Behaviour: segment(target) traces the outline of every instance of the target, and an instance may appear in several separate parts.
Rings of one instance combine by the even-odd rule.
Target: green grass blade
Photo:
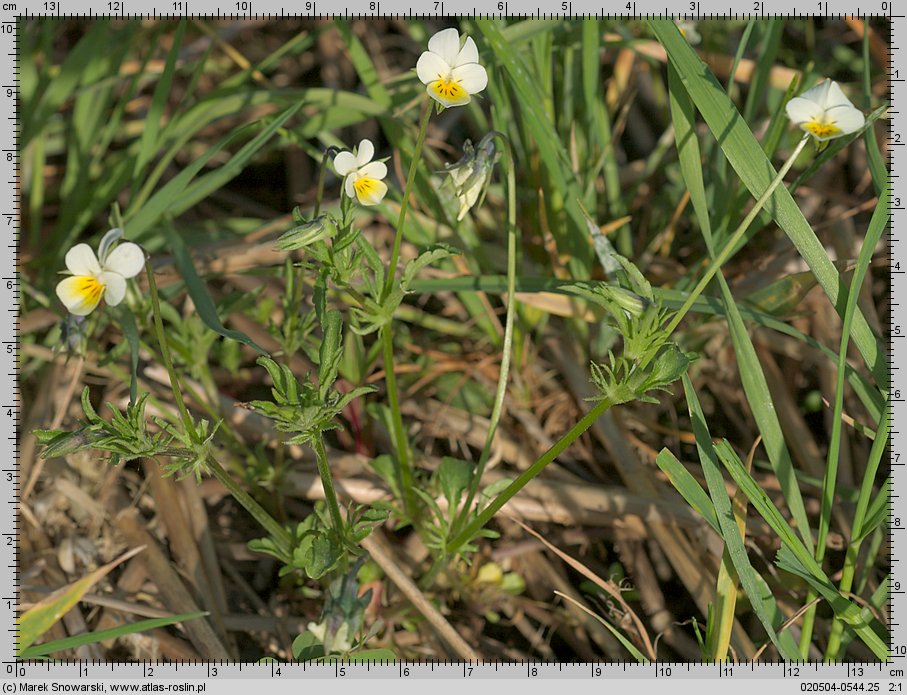
[[[569,266],[573,276],[579,278],[588,277],[592,259],[592,248],[585,233],[586,225],[579,203],[581,195],[553,123],[549,120],[544,110],[544,96],[531,76],[530,70],[525,60],[505,38],[497,22],[480,18],[476,23],[497,58],[504,68],[514,90],[518,96],[522,121],[531,134],[550,181],[549,191],[552,196],[556,194],[563,198],[563,205],[572,223],[566,226],[566,235],[557,240],[560,253],[571,254]]]
[[[216,170],[202,177],[194,183],[190,183],[211,158],[237,137],[257,125],[252,124],[238,128],[210,148],[199,158],[167,183],[131,218],[126,214],[126,228],[130,239],[140,239],[164,214],[177,215],[198,202],[236,176],[242,168],[263,146],[284,123],[298,111],[302,104],[298,102],[285,110],[274,118],[269,125],[245,145],[227,162]]]
[[[887,661],[890,655],[886,643],[876,632],[871,624],[864,619],[858,606],[840,594],[809,551],[798,538],[781,513],[754,479],[746,471],[736,454],[727,442],[723,441],[715,445],[714,449],[723,464],[737,484],[744,492],[752,505],[766,521],[783,544],[778,559],[778,565],[785,570],[796,574],[802,578],[829,603],[837,617],[850,627],[880,660]]]
[[[771,17],[760,22],[760,27],[763,31],[762,40],[758,50],[759,59],[755,63],[755,69],[751,78],[743,113],[745,122],[753,123],[769,87],[769,78],[780,47],[781,36],[785,25],[785,20],[779,17]]]
[[[582,23],[582,58],[584,103],[588,113],[587,127],[602,154],[605,190],[608,206],[608,213],[611,219],[620,219],[628,213],[621,193],[618,163],[613,142],[611,120],[601,93],[600,58],[601,27],[598,22],[593,20],[587,20]],[[632,257],[632,249],[629,222],[617,230],[618,238],[617,245],[622,255]],[[595,210],[594,201],[586,200],[587,209]]]
[[[85,72],[93,62],[106,59],[109,46],[124,39],[122,35],[110,31],[110,20],[106,18],[99,18],[91,24],[89,29],[68,54],[53,77],[47,82],[42,92],[40,85],[35,92],[35,101],[21,103],[21,119],[22,131],[19,137],[18,146],[23,149],[43,130],[47,122],[72,95],[82,82]],[[128,32],[132,31],[128,26],[121,31]]]
[[[791,459],[761,365],[738,308],[721,271],[716,276],[720,288],[741,379],[747,399],[764,441],[764,446],[782,489],[784,496],[806,546],[812,548],[812,537],[808,518]],[[711,256],[715,258],[716,250],[712,235],[698,143],[694,127],[694,106],[673,65],[668,66],[671,108],[682,174],[690,194],[690,198]]]
[[[870,127],[865,130],[864,138],[869,166],[876,192],[881,195],[882,192],[889,183],[889,173],[881,153],[874,128]],[[864,108],[872,109],[872,95],[871,58],[869,40],[871,32],[869,26],[864,27],[862,51],[863,75]]]
[[[689,377],[684,374],[683,383],[700,460],[725,545],[741,584],[746,592],[754,612],[774,645],[785,660],[791,661],[799,658],[796,643],[788,631],[776,632],[775,626],[784,622],[784,618],[777,606],[769,588],[763,579],[750,564],[743,541],[740,536],[730,499],[725,486],[721,469],[699,401]]]
[[[142,550],[143,546],[128,551],[113,561],[89,573],[83,577],[53,592],[36,603],[19,617],[17,623],[17,657],[20,657],[23,651],[31,646],[39,637],[45,633],[70,610],[74,607],[91,588],[117,566]]]
[[[720,535],[722,531],[713,505],[709,497],[696,480],[668,448],[663,448],[656,457],[656,463],[677,491],[698,514]]]
[[[176,197],[169,212],[174,215],[180,214],[223,186],[238,175],[249,161],[263,148],[265,144],[301,107],[301,103],[296,103],[275,116],[262,131],[246,144],[225,164],[189,185],[184,192]]]
[[[829,443],[825,477],[824,476],[817,540],[817,559],[821,560],[824,555],[824,543],[827,536],[831,520],[831,511],[836,489],[837,471],[841,446],[845,386],[844,367],[846,365],[851,326],[856,313],[861,289],[874,253],[883,233],[887,228],[890,217],[890,191],[886,180],[883,185],[883,189],[869,224],[853,274],[844,314],[842,329],[842,335],[838,352],[837,375],[832,420],[832,431]]]
[[[859,533],[858,535],[855,528],[853,542],[861,541],[887,521],[889,516],[890,511],[889,504],[891,492],[891,478],[889,477],[884,482],[879,492],[872,500],[868,506],[864,517],[861,521]]]
[[[133,171],[133,178],[135,181],[160,148],[158,140],[165,106],[170,96],[178,58],[183,47],[183,39],[189,20],[181,19],[172,38],[171,47],[167,57],[163,73],[157,81],[146,118],[138,153]]]
[[[99,631],[80,634],[31,647],[23,651],[19,658],[30,659],[69,649],[74,649],[79,647],[167,626],[207,616],[209,613],[202,611],[197,611],[166,617],[148,619]]]
[[[684,83],[690,95],[732,166],[753,196],[757,198],[765,191],[776,173],[750,129],[713,75],[683,38],[672,21],[665,19],[650,19],[649,23]],[[784,230],[813,272],[839,314],[843,315],[846,290],[836,269],[812,229],[788,191],[779,185],[766,206],[779,226]],[[882,342],[873,331],[860,311],[854,319],[852,337],[878,384],[887,392],[889,380],[889,371]]]
[[[199,317],[209,328],[222,336],[248,345],[263,355],[269,354],[242,331],[228,329],[222,324],[217,312],[214,302],[206,286],[197,273],[188,250],[180,236],[176,231],[168,227],[166,233],[168,244],[174,257],[174,263],[185,283],[187,291],[192,299]]]

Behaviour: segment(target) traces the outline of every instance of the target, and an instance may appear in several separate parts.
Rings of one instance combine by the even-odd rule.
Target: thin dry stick
[[[389,551],[377,534],[372,534],[361,542],[361,546],[368,551],[373,559],[403,594],[437,631],[456,653],[461,658],[468,661],[479,661],[479,656],[454,629],[442,614],[429,602],[411,579],[404,573],[393,559]]]
[[[813,606],[819,603],[823,599],[820,597],[819,597],[801,607],[800,609],[784,622],[776,632],[781,633],[800,618],[805,613]],[[754,654],[751,661],[754,663],[758,661],[765,649],[772,644],[771,640],[767,640]]]
[[[169,560],[156,541],[145,529],[138,519],[138,513],[135,509],[127,508],[118,513],[114,518],[114,524],[129,544],[135,546],[142,545],[147,546],[147,552],[142,556],[150,576],[157,586],[162,603],[175,613],[193,612],[198,610],[198,606],[190,596],[185,585],[172,567]],[[229,660],[231,655],[206,619],[187,621],[184,626],[187,635],[203,658],[211,660]]]
[[[51,423],[49,429],[57,429],[63,421],[72,399],[76,386],[81,380],[82,369],[86,359],[81,356],[72,364],[71,377],[65,388],[61,397],[58,401],[59,406]],[[22,500],[28,499],[36,484],[46,461],[42,458],[37,459],[24,488],[20,496]]]
[[[565,562],[592,581],[616,600],[631,618],[642,642],[647,654],[651,661],[657,661],[655,649],[641,620],[625,601],[619,589],[614,588],[613,582],[605,581],[576,559],[560,550],[531,528],[514,517],[509,518],[540,541]]]

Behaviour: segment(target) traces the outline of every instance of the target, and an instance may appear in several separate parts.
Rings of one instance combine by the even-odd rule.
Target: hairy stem
[[[206,465],[211,474],[225,486],[237,502],[276,540],[283,546],[283,550],[289,553],[291,542],[290,534],[260,505],[244,490],[235,481],[220,464],[211,456],[207,456]]]
[[[482,510],[472,522],[452,540],[447,544],[447,551],[452,554],[456,552],[488,523],[493,516],[516,494],[541,472],[545,467],[553,461],[593,424],[601,415],[611,407],[611,401],[603,400],[597,403],[580,421],[524,472],[514,480],[486,507]]]
[[[145,269],[149,285],[149,289],[152,305],[154,331],[161,351],[161,357],[168,375],[172,392],[186,432],[194,441],[198,442],[198,435],[196,431],[194,421],[185,404],[178,378],[175,371],[166,337],[162,320],[159,295],[150,260],[146,259]]]
[[[322,438],[319,434],[314,440],[312,444],[316,457],[316,462],[319,474],[321,478],[326,500],[335,530],[340,534],[343,534],[344,524],[337,496],[334,488],[328,459]]]

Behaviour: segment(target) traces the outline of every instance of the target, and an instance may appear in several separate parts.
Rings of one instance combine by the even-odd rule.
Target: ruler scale
[[[907,36],[907,4],[900,0],[806,1],[794,4],[774,0],[649,2],[641,0],[604,5],[593,0],[553,0],[543,4],[513,0],[429,0],[413,7],[402,0],[303,0],[287,7],[281,0],[75,0],[16,0],[0,3],[0,72],[4,75],[0,103],[3,164],[0,215],[12,241],[0,249],[0,281],[7,310],[0,313],[0,426],[6,447],[0,468],[2,480],[0,507],[0,613],[4,624],[0,636],[0,677],[4,693],[30,689],[23,684],[51,680],[62,683],[122,679],[169,684],[166,689],[176,689],[175,681],[213,684],[269,680],[279,692],[299,692],[298,679],[327,678],[337,681],[450,679],[471,680],[518,679],[525,681],[560,679],[576,681],[656,679],[696,682],[708,692],[723,692],[721,680],[733,679],[740,692],[764,692],[766,679],[792,684],[790,692],[826,690],[801,687],[804,683],[827,682],[856,685],[883,684],[879,692],[900,692],[907,668],[907,615],[904,607],[907,588],[907,564],[897,555],[906,548],[907,496],[897,494],[907,486],[907,428],[897,426],[907,417],[907,348],[907,315],[899,300],[907,291],[907,251],[898,230],[907,206],[907,188],[900,177],[899,159],[907,142],[907,114],[903,113],[907,62],[900,44]],[[17,101],[17,23],[24,17],[212,17],[216,18],[335,17],[376,17],[389,15],[433,17],[482,15],[536,18],[590,17],[631,18],[668,15],[680,19],[798,17],[887,17],[891,32],[889,136],[892,207],[889,235],[891,303],[890,324],[891,408],[891,582],[890,621],[892,636],[890,663],[824,664],[603,663],[399,662],[382,664],[292,663],[71,663],[14,661],[17,575],[17,495],[25,481],[20,479],[16,466],[20,428],[17,319],[20,300],[15,252],[20,233]]]

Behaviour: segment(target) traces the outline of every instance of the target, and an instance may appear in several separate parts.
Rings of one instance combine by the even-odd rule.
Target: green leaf
[[[167,226],[166,233],[174,259],[174,264],[182,277],[199,316],[207,327],[222,336],[248,345],[263,355],[267,355],[266,351],[241,331],[228,329],[222,324],[217,312],[214,302],[205,285],[197,273],[188,250],[181,238],[171,227]]]
[[[864,539],[889,520],[890,509],[889,504],[891,492],[891,478],[889,477],[884,482],[878,494],[873,498],[868,507],[860,529],[859,536],[853,538],[850,542],[855,543]]]
[[[437,476],[442,491],[448,503],[450,517],[453,518],[463,493],[470,484],[473,472],[473,465],[469,462],[451,457],[445,456],[437,470]]]
[[[154,618],[127,624],[104,630],[76,635],[30,647],[21,652],[20,659],[31,659],[56,652],[118,638],[200,618],[210,614],[205,611],[196,611],[166,617]]]
[[[890,653],[885,642],[864,619],[858,606],[840,594],[819,565],[791,528],[781,513],[754,479],[747,472],[729,444],[723,441],[713,448],[732,477],[754,507],[770,526],[785,547],[778,557],[784,561],[785,570],[800,574],[829,603],[837,617],[849,625],[880,660],[887,661]]]
[[[90,428],[84,427],[71,432],[56,430],[34,430],[32,433],[45,448],[41,454],[41,458],[48,459],[65,456],[88,448],[96,438]]]
[[[167,101],[171,95],[173,80],[178,60],[183,49],[183,39],[188,23],[188,19],[181,19],[173,35],[163,73],[157,81],[149,108],[143,122],[142,136],[138,154],[135,160],[133,171],[133,180],[137,178],[160,148],[159,137],[161,121]]]
[[[307,630],[296,637],[292,644],[291,649],[294,659],[301,662],[308,661],[321,658],[325,656],[324,646],[317,636]]]
[[[373,649],[362,650],[348,655],[346,660],[352,663],[396,663],[397,657],[395,653],[389,649],[377,648]]]
[[[674,455],[665,447],[659,453],[656,458],[656,463],[667,476],[669,480],[674,487],[694,510],[699,513],[708,524],[721,536],[722,531],[717,518],[714,506],[707,494],[696,480]]]
[[[139,239],[166,213],[175,216],[185,211],[236,176],[247,163],[285,122],[299,110],[304,102],[300,101],[292,105],[273,119],[270,124],[244,146],[227,162],[219,168],[192,183],[195,177],[211,159],[235,139],[260,125],[251,124],[238,128],[223,138],[161,188],[137,211],[129,209],[126,214],[126,227],[131,239]]]
[[[17,628],[17,658],[22,658],[23,652],[31,646],[39,637],[45,633],[71,609],[76,605],[87,592],[113,569],[142,550],[143,545],[124,554],[112,562],[101,567],[78,580],[54,592],[35,604],[19,617]]]
[[[437,261],[460,253],[458,250],[446,244],[439,243],[431,246],[407,263],[404,269],[401,280],[401,287],[406,291],[410,284],[415,278],[419,271]]]
[[[721,292],[742,384],[765,445],[767,454],[781,486],[785,499],[793,514],[805,543],[811,550],[812,538],[807,516],[790,455],[761,364],[733,296],[720,270],[716,276]],[[668,67],[672,116],[675,128],[682,174],[689,191],[692,204],[712,260],[717,256],[703,181],[698,143],[694,127],[694,108],[689,93],[672,64]]]
[[[693,385],[688,376],[684,374],[683,382],[698,452],[725,546],[754,612],[774,645],[785,660],[792,661],[799,659],[798,646],[788,631],[777,632],[775,626],[784,622],[785,618],[778,608],[769,588],[762,577],[751,565],[733,513],[721,469],[701,407]]]
[[[343,321],[341,312],[332,310],[325,313],[322,323],[323,336],[319,351],[319,398],[324,402],[337,378],[338,371],[343,355],[342,331]]]

